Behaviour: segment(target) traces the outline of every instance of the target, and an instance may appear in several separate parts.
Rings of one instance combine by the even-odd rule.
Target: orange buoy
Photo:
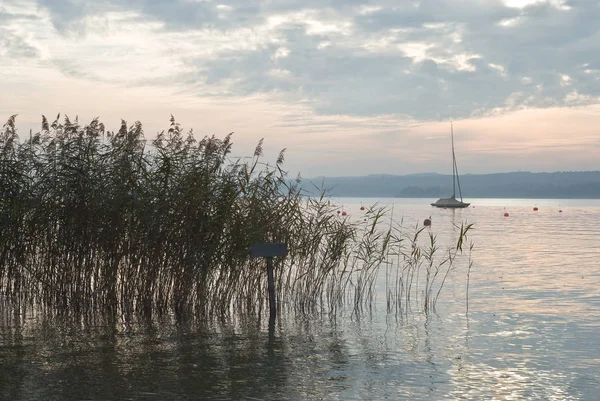
[[[507,212],[505,212],[504,215],[504,217],[509,217],[509,213]]]
[[[425,227],[426,226],[431,226],[431,220],[429,219],[425,219],[423,223]]]
[[[533,210],[534,211],[538,211],[538,207],[534,207]]]

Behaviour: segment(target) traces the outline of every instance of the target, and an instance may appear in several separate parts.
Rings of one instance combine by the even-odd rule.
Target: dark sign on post
[[[255,244],[250,247],[250,258],[267,258],[267,268],[268,290],[269,298],[270,318],[270,322],[274,322],[276,315],[276,304],[273,265],[273,257],[284,257],[288,255],[287,243],[267,243],[263,244]]]
[[[266,243],[264,244],[255,244],[251,246],[250,251],[250,258],[273,257],[284,257],[288,255],[287,243]]]

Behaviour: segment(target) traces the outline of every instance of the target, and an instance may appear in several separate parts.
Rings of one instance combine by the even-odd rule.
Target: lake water
[[[458,234],[455,225],[465,221],[476,224],[469,237],[474,243],[469,309],[466,315],[464,270],[455,271],[444,288],[435,313],[427,316],[417,310],[399,316],[386,313],[384,296],[377,298],[372,311],[357,315],[342,310],[335,317],[319,315],[301,319],[282,315],[273,332],[252,319],[205,324],[165,321],[127,327],[98,320],[80,321],[57,318],[46,320],[15,316],[3,310],[0,325],[0,399],[15,400],[109,399],[174,400],[203,399],[266,400],[434,400],[438,399],[557,400],[597,400],[600,381],[600,200],[561,200],[469,199],[473,207],[457,211],[431,208],[427,199],[369,199],[347,198],[337,200],[351,216],[360,216],[360,204],[393,204],[394,216],[403,217],[407,226],[418,224],[431,216],[431,229],[443,244],[451,244]]]

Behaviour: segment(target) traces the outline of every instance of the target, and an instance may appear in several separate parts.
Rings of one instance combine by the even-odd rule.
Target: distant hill
[[[488,174],[469,174],[460,176],[460,184],[464,198],[577,198],[600,199],[600,171],[586,171],[582,172],[565,172],[543,173],[519,172]],[[357,177],[317,177],[303,180],[303,187],[310,194],[319,194],[318,188],[323,188],[329,190],[329,195],[341,197],[373,197],[432,198],[447,197],[452,194],[452,176],[433,173],[406,175],[389,175],[381,174]]]

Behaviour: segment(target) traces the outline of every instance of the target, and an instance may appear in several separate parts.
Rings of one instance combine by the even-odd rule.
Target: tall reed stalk
[[[387,211],[376,206],[367,211],[362,222],[340,217],[325,195],[320,198],[303,197],[299,179],[291,180],[283,169],[284,150],[273,164],[262,162],[262,139],[249,160],[231,158],[232,134],[220,139],[212,135],[197,140],[191,131],[186,133],[172,117],[169,129],[148,142],[139,121],[129,126],[123,120],[118,131],[110,132],[96,119],[84,127],[76,120],[58,117],[51,123],[43,116],[41,131],[20,143],[15,125],[15,116],[10,117],[0,133],[0,295],[13,305],[28,303],[43,308],[87,313],[101,310],[125,316],[171,312],[204,316],[225,316],[235,313],[261,313],[266,303],[264,263],[248,258],[249,245],[258,242],[288,242],[290,255],[275,264],[279,304],[304,312],[350,304],[358,311],[372,302],[380,265],[387,264],[386,280],[394,275],[389,264],[395,264],[395,278],[386,290],[389,308],[400,308],[410,301],[412,285],[422,266],[426,265],[424,310],[434,308],[446,277],[453,268],[458,246],[440,262],[434,260],[437,249],[433,235],[425,251],[417,242],[422,229],[410,238],[393,222],[387,230],[382,227]],[[461,228],[461,237],[466,236],[469,226]]]

